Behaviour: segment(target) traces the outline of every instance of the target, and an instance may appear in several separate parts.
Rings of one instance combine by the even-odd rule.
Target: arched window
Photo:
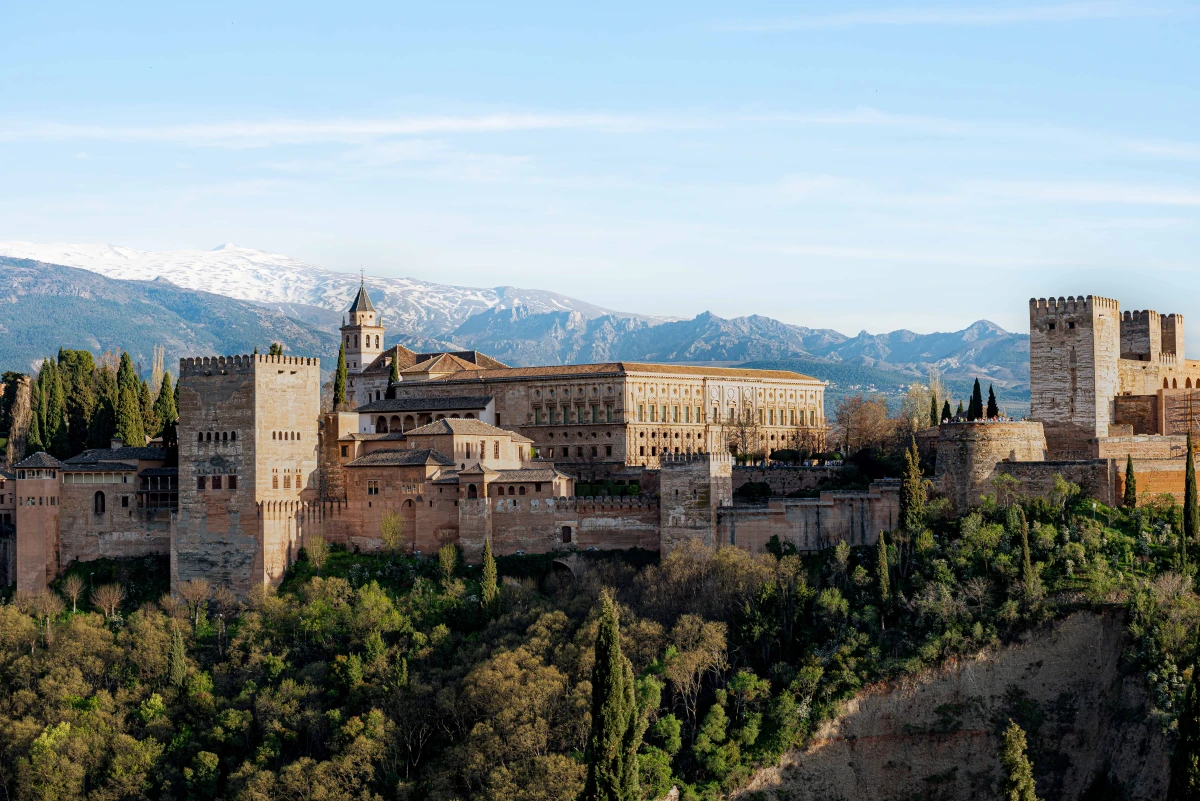
[[[478,496],[476,485],[472,484],[468,485],[467,495],[468,499],[476,499]]]
[[[101,490],[94,493],[94,510],[95,514],[100,515],[105,513],[106,503],[105,495]]]
[[[224,441],[228,441],[228,433],[226,432],[222,432],[221,437],[223,442]]]
[[[509,496],[511,496],[515,495],[515,487],[511,486],[509,486],[507,492]]]
[[[411,499],[404,501],[403,507],[406,508],[413,508],[414,505],[412,500]]]
[[[386,418],[380,415],[376,422],[376,433],[388,433],[388,426]]]
[[[272,431],[272,440],[276,440],[277,438],[277,433],[276,431]]]
[[[232,441],[236,441],[236,431],[232,431],[231,433],[230,431],[230,440]]]
[[[198,442],[203,442],[204,440],[204,436],[203,432],[198,432]],[[1164,387],[1165,385],[1165,380],[1164,382]]]
[[[378,335],[376,335],[375,338],[375,346],[376,348],[380,347],[380,340]]]
[[[526,494],[526,488],[522,485],[519,489],[519,496],[520,494],[522,496]]]
[[[206,441],[211,441],[212,439],[212,432],[206,432]]]

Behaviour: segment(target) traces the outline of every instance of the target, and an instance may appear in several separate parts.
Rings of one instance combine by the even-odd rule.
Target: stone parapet
[[[939,427],[935,479],[937,488],[950,499],[956,510],[961,512],[978,503],[984,494],[990,491],[997,464],[1001,462],[1041,462],[1047,459],[1046,437],[1041,423],[1024,421],[1018,422],[991,422],[978,421],[965,423],[944,423]]]

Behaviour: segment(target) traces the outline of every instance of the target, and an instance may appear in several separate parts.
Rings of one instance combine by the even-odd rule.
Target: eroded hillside
[[[787,753],[778,767],[760,772],[739,798],[787,801],[912,801],[921,800],[972,801],[997,797],[1000,767],[997,757],[1000,724],[1013,717],[1027,729],[1040,798],[1051,799],[1161,799],[1166,793],[1169,751],[1158,724],[1149,719],[1144,681],[1140,675],[1124,675],[1119,665],[1127,640],[1122,612],[1082,612],[1024,637],[1023,642],[901,682],[874,686],[848,703],[837,720],[826,723],[806,749]]]

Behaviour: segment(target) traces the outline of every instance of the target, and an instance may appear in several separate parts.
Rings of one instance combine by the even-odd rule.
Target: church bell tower
[[[372,303],[365,289],[365,278],[360,283],[360,288],[344,319],[340,330],[344,347],[348,374],[347,391],[347,402],[352,409],[356,406],[355,379],[384,352],[384,332],[379,315]]]

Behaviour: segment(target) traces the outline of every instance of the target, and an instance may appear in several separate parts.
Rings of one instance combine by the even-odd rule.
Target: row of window
[[[359,347],[359,335],[355,334],[353,337],[353,345],[351,345],[351,336],[346,334],[346,347]],[[363,337],[363,346],[368,348],[372,347],[371,343],[372,339],[372,335],[367,335]],[[379,335],[374,335],[374,347],[379,349],[381,340]]]
[[[53,506],[57,505],[55,496],[30,496],[18,498],[18,505],[29,506],[40,506],[44,505]]]
[[[686,453],[690,454],[694,453],[701,454],[705,452],[703,447],[697,447],[694,452],[690,447],[683,449],[677,446],[674,449],[674,454]],[[659,455],[659,450],[657,446],[650,446],[650,456],[655,456]],[[646,446],[639,446],[639,456],[646,456]],[[668,454],[672,452],[671,447],[662,447],[662,454]]]
[[[101,472],[87,472],[83,473],[63,473],[63,484],[104,484],[117,483],[124,484],[129,483],[129,474],[123,473]]]
[[[101,491],[97,491],[94,495],[94,513],[98,515],[104,514],[106,510],[106,498],[105,493]],[[127,495],[120,495],[120,504],[121,508],[129,508],[130,504],[130,497]]]
[[[585,453],[593,457],[599,457],[599,446],[592,445],[589,449],[584,446],[577,446],[575,450],[575,454],[577,458],[585,458]],[[562,458],[570,458],[571,454],[571,450],[569,446],[565,446],[560,449]],[[545,448],[545,454],[546,458],[554,458],[555,454],[555,448],[552,446]],[[604,455],[610,458],[613,454],[613,445],[604,445]]]
[[[293,487],[293,474],[285,470],[282,475],[282,489],[290,489]],[[276,468],[272,475],[272,489],[280,489],[280,473]],[[294,477],[295,489],[301,489],[303,484],[300,470],[296,469]]]
[[[198,432],[198,442],[206,442],[237,441],[237,431],[225,431],[217,432],[209,431],[207,432]]]
[[[298,441],[301,439],[301,435],[299,431],[272,431],[272,440],[279,440]]]
[[[197,491],[204,491],[208,489],[217,490],[225,489],[232,490],[237,490],[237,476],[234,474],[227,475],[197,476]]]
[[[614,421],[614,413],[613,406],[607,405],[602,409],[597,405],[593,405],[584,409],[575,410],[568,407],[563,408],[551,407],[545,410],[534,408],[534,424],[564,424],[570,422],[585,423],[583,422],[598,423],[606,422],[610,423]]]

